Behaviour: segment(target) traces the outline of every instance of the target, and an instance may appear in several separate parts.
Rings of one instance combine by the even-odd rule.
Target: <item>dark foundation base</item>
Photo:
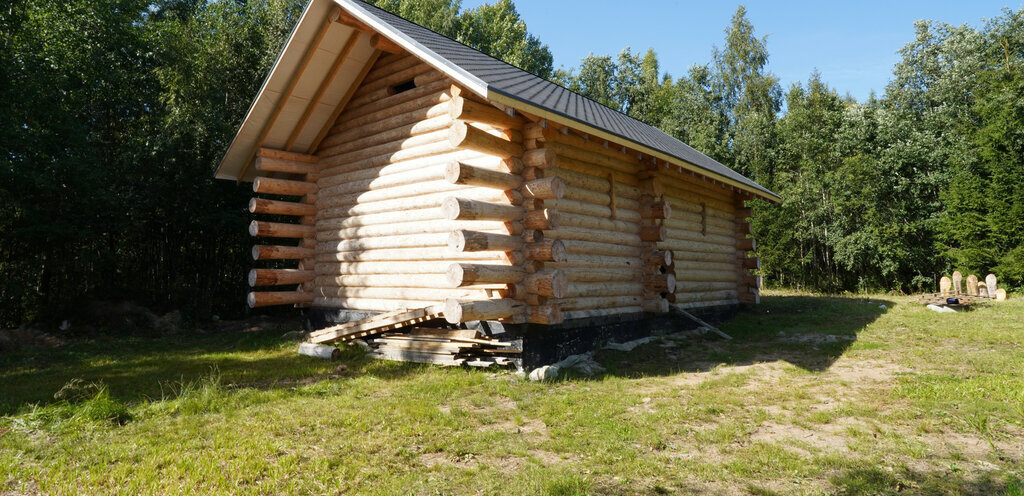
[[[652,335],[668,334],[698,328],[699,324],[684,316],[676,314],[655,314],[635,313],[570,320],[557,325],[523,324],[506,324],[488,321],[467,323],[466,327],[477,329],[483,334],[514,344],[513,348],[522,351],[518,358],[512,359],[518,369],[530,371],[534,368],[555,363],[569,356],[591,351],[609,342],[624,342]],[[370,312],[312,307],[305,310],[304,324],[308,331],[366,318],[376,313]],[[692,314],[712,324],[729,319],[737,312],[739,306],[732,305],[688,310]]]

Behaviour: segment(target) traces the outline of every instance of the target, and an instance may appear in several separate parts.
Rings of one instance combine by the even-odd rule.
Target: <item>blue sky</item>
[[[881,96],[899,57],[897,50],[914,38],[913,23],[919,19],[930,19],[953,24],[983,25],[983,19],[997,17],[1003,7],[1022,8],[1021,0],[990,0],[876,1],[854,2],[802,1],[752,1],[744,3],[758,35],[768,35],[769,69],[779,77],[785,90],[792,82],[806,81],[812,70],[818,69],[826,81],[842,95],[848,92],[859,100],[865,100],[873,88]],[[713,45],[723,46],[725,29],[740,2],[631,0],[627,2],[606,0],[514,0],[517,8],[532,32],[548,45],[555,57],[555,67],[574,67],[586,54],[617,54],[626,46],[641,52],[652,46],[658,54],[662,70],[676,76],[684,74],[690,65],[709,61]],[[463,0],[463,8],[469,8],[486,2],[481,0]]]

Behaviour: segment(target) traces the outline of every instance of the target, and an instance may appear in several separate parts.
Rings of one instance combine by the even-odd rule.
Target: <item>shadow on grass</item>
[[[721,365],[746,365],[765,362],[785,361],[809,371],[825,371],[857,340],[857,334],[898,303],[887,299],[878,299],[788,295],[784,296],[765,296],[756,308],[742,310],[734,317],[720,324],[720,329],[731,336],[732,340],[721,339],[711,334],[704,338],[676,341],[675,346],[667,347],[657,342],[644,345],[629,352],[601,350],[595,358],[608,368],[607,374],[622,376],[668,375],[683,372],[707,371]]]
[[[130,404],[142,401],[173,397],[180,388],[215,377],[220,385],[230,389],[248,387],[259,389],[289,388],[327,378],[370,374],[383,379],[396,379],[414,372],[423,366],[416,364],[383,363],[366,358],[359,350],[344,349],[341,361],[331,362],[296,354],[297,342],[281,337],[287,328],[261,331],[202,335],[186,334],[153,338],[109,338],[75,341],[56,348],[28,350],[0,357],[0,415],[17,414],[35,405],[44,406],[59,401],[54,395],[72,380],[105,385],[112,399]],[[335,369],[343,362],[347,369],[341,373]]]

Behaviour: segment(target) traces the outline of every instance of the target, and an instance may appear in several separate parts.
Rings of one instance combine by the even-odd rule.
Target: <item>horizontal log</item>
[[[450,220],[486,220],[513,221],[523,219],[525,212],[523,208],[512,205],[480,201],[463,198],[451,197],[445,199],[442,208],[444,217]]]
[[[736,300],[738,293],[736,289],[699,292],[693,292],[687,293],[678,291],[675,293],[676,303],[707,302],[712,302],[726,300]]]
[[[325,197],[355,195],[371,191],[378,191],[396,187],[441,180],[445,178],[445,171],[442,165],[434,165],[404,172],[354,181],[348,181],[341,183],[330,181],[340,176],[324,178],[319,195]]]
[[[739,302],[736,298],[731,300],[705,301],[686,303],[678,303],[673,305],[674,307],[682,309],[705,308],[709,308],[729,306],[735,306],[739,304]]]
[[[323,231],[349,228],[395,224],[405,222],[445,220],[444,213],[437,206],[399,211],[391,211],[372,214],[335,217],[328,217],[322,214],[317,222],[317,229]]]
[[[545,146],[553,149],[558,153],[560,163],[564,163],[568,160],[574,160],[607,168],[629,174],[632,174],[639,170],[639,164],[635,164],[602,154],[581,149],[561,142],[561,135],[558,136],[557,141],[545,143]]]
[[[520,267],[501,265],[469,264],[454,263],[450,265],[447,271],[447,287],[460,287],[477,284],[506,284],[519,282],[523,280],[525,271]]]
[[[638,269],[618,268],[600,268],[602,269],[572,267],[570,263],[547,263],[544,267],[551,268],[556,268],[564,271],[569,279],[570,283],[577,282],[601,282],[605,283],[615,281],[638,281],[642,278],[642,274]]]
[[[568,279],[566,275],[563,271],[556,269],[544,269],[531,274],[527,274],[522,280],[522,284],[528,293],[554,298],[561,298],[565,297],[568,289]]]
[[[312,164],[316,164],[318,161],[318,157],[314,155],[292,152],[268,148],[260,148],[257,155],[259,157],[284,160],[298,162],[304,162]]]
[[[522,302],[510,299],[496,299],[471,301],[454,299],[446,299],[444,312],[445,318],[450,324],[484,320],[492,320],[505,319],[525,312],[526,308]]]
[[[296,246],[260,245],[254,245],[251,252],[253,260],[294,260],[315,257],[315,250]]]
[[[431,133],[416,137],[415,142],[398,149],[392,149],[371,157],[351,161],[348,154],[336,156],[324,157],[322,163],[324,167],[323,175],[328,177],[344,171],[350,171],[383,166],[403,161],[434,156],[456,151],[447,141],[431,141],[438,135]]]
[[[671,201],[671,198],[676,197],[685,199],[698,205],[702,203],[710,210],[715,210],[721,217],[735,219],[734,214],[734,208],[729,197],[723,198],[716,198],[706,195],[695,186],[693,191],[682,190],[663,185],[662,190],[665,195],[667,200]]]
[[[448,140],[452,147],[468,148],[486,154],[505,158],[522,155],[523,149],[521,145],[490,134],[476,127],[468,125],[463,121],[455,121],[450,128]]]
[[[568,186],[564,195],[566,199],[581,201],[600,205],[611,206],[612,198],[608,193],[594,191],[582,188]],[[633,199],[616,197],[615,200],[616,214],[612,218],[617,218],[617,210],[624,209],[635,211],[637,216],[639,216],[639,202]]]
[[[457,187],[436,192],[428,190],[409,196],[398,196],[365,203],[340,205],[328,207],[327,203],[336,203],[326,199],[320,202],[322,208],[319,212],[320,218],[327,219],[398,212],[441,207],[444,200],[456,194],[459,198],[496,203],[506,203],[514,205],[522,202],[522,197],[516,192],[506,192],[485,188],[475,188]],[[447,182],[437,183],[450,186]]]
[[[253,220],[249,226],[249,235],[257,237],[296,238],[312,238],[315,234],[314,226],[283,223],[258,221]]]
[[[495,169],[499,167],[500,159],[483,155],[470,150],[451,150],[440,154],[409,158],[370,166],[360,163],[342,165],[328,169],[322,171],[318,183],[321,187],[408,172],[420,169],[425,167],[442,166],[453,160],[464,160],[474,165]]]
[[[484,169],[460,162],[455,161],[447,164],[444,176],[447,181],[453,184],[476,186],[492,188],[502,190],[511,190],[519,188],[522,184],[522,178],[516,175]]]
[[[700,243],[724,245],[730,245],[735,246],[736,240],[735,235],[727,236],[709,233],[703,234],[699,231],[692,231],[673,228],[666,228],[666,239],[670,239],[680,241],[690,241]]]
[[[392,274],[337,275],[332,276],[326,275],[318,275],[315,279],[317,288],[326,287],[370,287],[393,288],[419,288],[430,289],[451,287],[447,284],[447,277],[445,273],[433,274]],[[502,289],[502,285],[495,285],[485,286],[482,282],[477,289],[483,289],[487,287],[495,289]]]
[[[641,193],[638,187],[609,180],[608,172],[601,176],[596,176],[591,174],[583,173],[561,168],[553,168],[546,172],[545,176],[556,176],[562,178],[568,186],[580,188],[595,192],[609,194],[613,187],[616,198],[625,198],[633,200],[640,200]]]
[[[561,215],[561,224],[566,227],[574,227],[625,233],[636,235],[640,232],[641,226],[637,223],[598,217],[590,215],[572,213]]]
[[[249,203],[248,211],[257,214],[282,215],[299,216],[315,216],[317,211],[315,205],[303,203],[279,201],[257,198],[252,198]]]
[[[618,184],[628,185],[632,187],[640,186],[637,173],[630,173],[584,162],[563,156],[559,156],[558,163],[558,168],[564,170],[585,174],[606,179],[610,177]]]
[[[317,202],[318,209],[325,210],[360,204],[366,204],[378,202],[390,202],[395,200],[435,193],[444,193],[441,198],[452,196],[451,192],[463,190],[471,187],[451,184],[444,180],[432,181],[417,183],[361,193],[348,195],[320,197]]]
[[[372,92],[378,89],[412,80],[418,75],[428,72],[437,70],[426,64],[418,64],[372,81],[365,81],[353,95],[353,97],[359,97]]]
[[[378,312],[386,312],[419,308],[423,307],[425,302],[421,300],[414,300],[375,298],[356,298],[352,297],[338,298],[331,297],[315,296],[313,302],[314,307],[356,310]],[[441,303],[441,301],[429,300],[433,303]]]
[[[660,248],[673,250],[682,256],[679,252],[715,254],[731,254],[735,259],[736,247],[731,245],[674,239],[670,233],[669,238],[658,243],[658,247]]]
[[[447,128],[441,127],[434,130],[410,136],[399,136],[392,140],[379,143],[375,145],[356,148],[342,152],[338,151],[339,147],[322,151],[322,162],[325,167],[325,175],[333,175],[336,168],[348,164],[362,164],[364,160],[387,156],[392,157],[400,152],[410,150],[427,145],[444,142],[447,135]],[[433,122],[432,118],[424,122]],[[388,160],[392,162],[396,160]]]
[[[736,272],[736,262],[703,262],[677,261],[674,267],[677,275],[689,273],[691,271],[702,271],[725,272]]]
[[[546,200],[544,204],[558,210],[562,214],[574,214],[587,215],[592,217],[608,219],[612,219],[612,210],[606,205],[600,205],[582,201],[563,198],[562,199]],[[641,219],[638,211],[618,208],[615,214],[615,220],[622,221],[631,224],[638,223]]]
[[[569,298],[563,299],[558,302],[563,311],[570,310],[580,310],[609,308],[642,306],[642,299],[640,296],[615,296],[611,297],[597,297]]]
[[[316,164],[303,161],[299,161],[276,158],[257,156],[254,162],[254,166],[257,171],[264,172],[277,172],[295,174],[314,174],[318,172],[318,168]]]
[[[737,240],[736,245],[736,249],[742,251],[752,251],[756,249],[756,241],[752,238],[746,238]]]
[[[456,96],[452,98],[449,113],[450,118],[454,120],[458,119],[464,121],[481,123],[504,129],[518,128],[522,126],[522,122],[506,113],[490,105],[467,99],[461,96]]]
[[[555,239],[570,240],[618,245],[625,247],[636,247],[640,245],[641,239],[639,235],[617,232],[612,232],[596,229],[591,229],[561,226],[563,227],[545,232],[545,236]],[[567,247],[572,251],[571,247],[567,243]],[[603,254],[612,254],[610,253],[600,253]]]
[[[335,156],[362,149],[367,149],[413,137],[420,136],[447,129],[452,121],[445,115],[418,121],[392,129],[345,141],[332,141],[333,145],[329,147],[325,146],[327,140],[321,146],[321,156]]]
[[[426,302],[440,302],[447,298],[474,299],[484,299],[488,297],[486,289],[463,288],[453,289],[435,287],[431,288],[413,287],[380,287],[330,286],[318,286],[315,292],[318,296],[330,298],[398,299]]]
[[[676,281],[676,294],[685,293],[704,292],[724,290],[734,290],[737,286],[736,282],[697,282],[685,280],[686,274],[680,274],[680,279]]]
[[[256,193],[295,196],[300,196],[317,193],[318,188],[316,183],[301,181],[297,181],[264,177],[256,177],[253,182],[253,191]]]
[[[540,199],[557,199],[561,198],[565,195],[566,187],[564,181],[557,177],[545,177],[526,182],[523,186],[523,192],[525,197]]]
[[[311,293],[296,291],[288,291],[286,292],[249,292],[247,299],[248,307],[253,308],[280,305],[288,305],[310,303],[314,300]]]
[[[328,252],[332,253],[352,251],[359,251],[381,249],[406,248],[417,248],[436,247],[443,253],[443,247],[447,246],[447,234],[443,233],[424,234],[380,237],[326,242],[317,243],[317,254]]]
[[[467,252],[454,255],[443,246],[420,248],[370,249],[340,252],[325,244],[315,256],[318,262],[387,262],[391,263],[404,261],[421,263],[425,261],[467,261],[472,260],[487,263],[500,263],[516,265],[524,260],[517,252]],[[447,269],[447,263],[443,267]]]
[[[755,304],[755,305],[760,303],[760,297],[758,292],[752,292],[748,293],[740,292],[737,296],[738,301],[742,303]]]
[[[557,229],[560,224],[560,216],[557,210],[549,209],[540,209],[532,211],[526,213],[523,219],[523,226],[527,229],[542,230]]]
[[[723,236],[729,238],[735,238],[736,234],[734,228],[724,228],[705,222],[703,225],[699,219],[695,221],[676,219],[663,220],[665,227],[673,231],[682,231],[687,234],[681,239],[700,240],[709,235],[716,236]]]
[[[482,232],[496,232],[502,234],[508,234],[510,229],[521,230],[521,226],[497,221],[461,221],[437,220],[429,222],[418,221],[362,226],[339,229],[332,229],[318,230],[316,237],[317,241],[349,240],[436,233],[448,233],[453,230],[471,227],[478,229]]]
[[[742,267],[746,269],[750,269],[752,270],[761,268],[759,258],[744,258],[742,261]]]
[[[528,150],[523,153],[522,158],[524,165],[543,169],[557,167],[557,154],[554,150],[547,148],[538,148],[536,149]]]
[[[403,53],[404,51],[402,47],[396,43],[384,37],[378,33],[371,36],[370,43],[374,49],[389,53],[396,54]]]
[[[570,298],[596,297],[613,296],[640,296],[643,292],[643,285],[641,282],[629,281],[624,282],[572,282],[568,284],[568,290],[565,297]]]
[[[384,261],[319,261],[314,264],[315,271],[318,276],[361,275],[380,274],[444,274],[451,263],[488,263],[487,261],[462,257],[456,258],[439,258],[431,260],[399,261],[388,260]],[[494,258],[485,260],[497,262]]]
[[[541,240],[536,242],[530,243],[523,245],[523,253],[527,259],[537,261],[565,262],[568,257],[564,243],[559,240]]]
[[[418,122],[441,116],[447,116],[448,106],[448,94],[441,92],[436,92],[416,100],[391,107],[385,111],[372,113],[350,120],[339,119],[339,124],[332,128],[328,136],[332,143],[342,143],[381,133]],[[319,152],[318,156],[322,160],[329,157],[329,153]],[[326,166],[321,163],[321,170]]]
[[[639,250],[636,246],[614,242],[608,243],[576,240],[562,238],[567,251],[570,255],[570,259],[573,259],[575,254],[598,255],[603,255],[633,257],[638,256]],[[563,227],[559,231],[567,229]]]
[[[682,199],[672,196],[672,190],[670,189],[665,192],[664,200],[669,202],[674,211],[688,212],[698,214],[704,214],[709,218],[714,217],[730,223],[735,222],[735,218],[732,210],[725,210],[717,208],[712,204],[706,203],[704,199],[695,199],[692,194],[685,193]],[[703,207],[701,205],[702,201],[705,203]]]
[[[615,308],[605,308],[569,311],[562,311],[566,321],[579,319],[617,315],[625,315],[641,313],[643,310],[640,305]]]
[[[617,256],[593,255],[574,253],[565,261],[565,266],[576,268],[593,268],[597,269],[606,268],[626,269],[637,270],[643,268],[642,264],[642,260],[634,256]]]
[[[504,234],[490,233],[461,229],[452,231],[448,239],[447,246],[454,252],[506,251],[513,251],[519,249],[523,243],[522,237]]]
[[[248,282],[251,287],[262,286],[269,286],[282,285],[299,284],[313,280],[315,276],[314,272],[309,270],[291,269],[251,269],[248,275]]]

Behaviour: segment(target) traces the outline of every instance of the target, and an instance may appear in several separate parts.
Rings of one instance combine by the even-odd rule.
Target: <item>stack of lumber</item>
[[[479,334],[475,329],[443,329],[417,326],[417,324],[429,324],[448,325],[443,321],[444,314],[440,305],[416,309],[405,309],[383,313],[367,318],[314,331],[308,338],[311,343],[320,344],[368,338],[368,343],[373,349],[370,356],[390,360],[458,366],[463,365],[485,367],[495,365],[504,366],[512,364],[510,357],[519,351],[512,349],[512,343],[495,340]]]
[[[414,327],[394,332],[389,332],[368,342],[375,349],[370,355],[376,358],[389,360],[457,366],[465,365],[479,367],[504,366],[512,364],[510,356],[518,352],[512,348],[512,343],[503,342],[479,335],[478,331],[470,329],[442,329]]]

